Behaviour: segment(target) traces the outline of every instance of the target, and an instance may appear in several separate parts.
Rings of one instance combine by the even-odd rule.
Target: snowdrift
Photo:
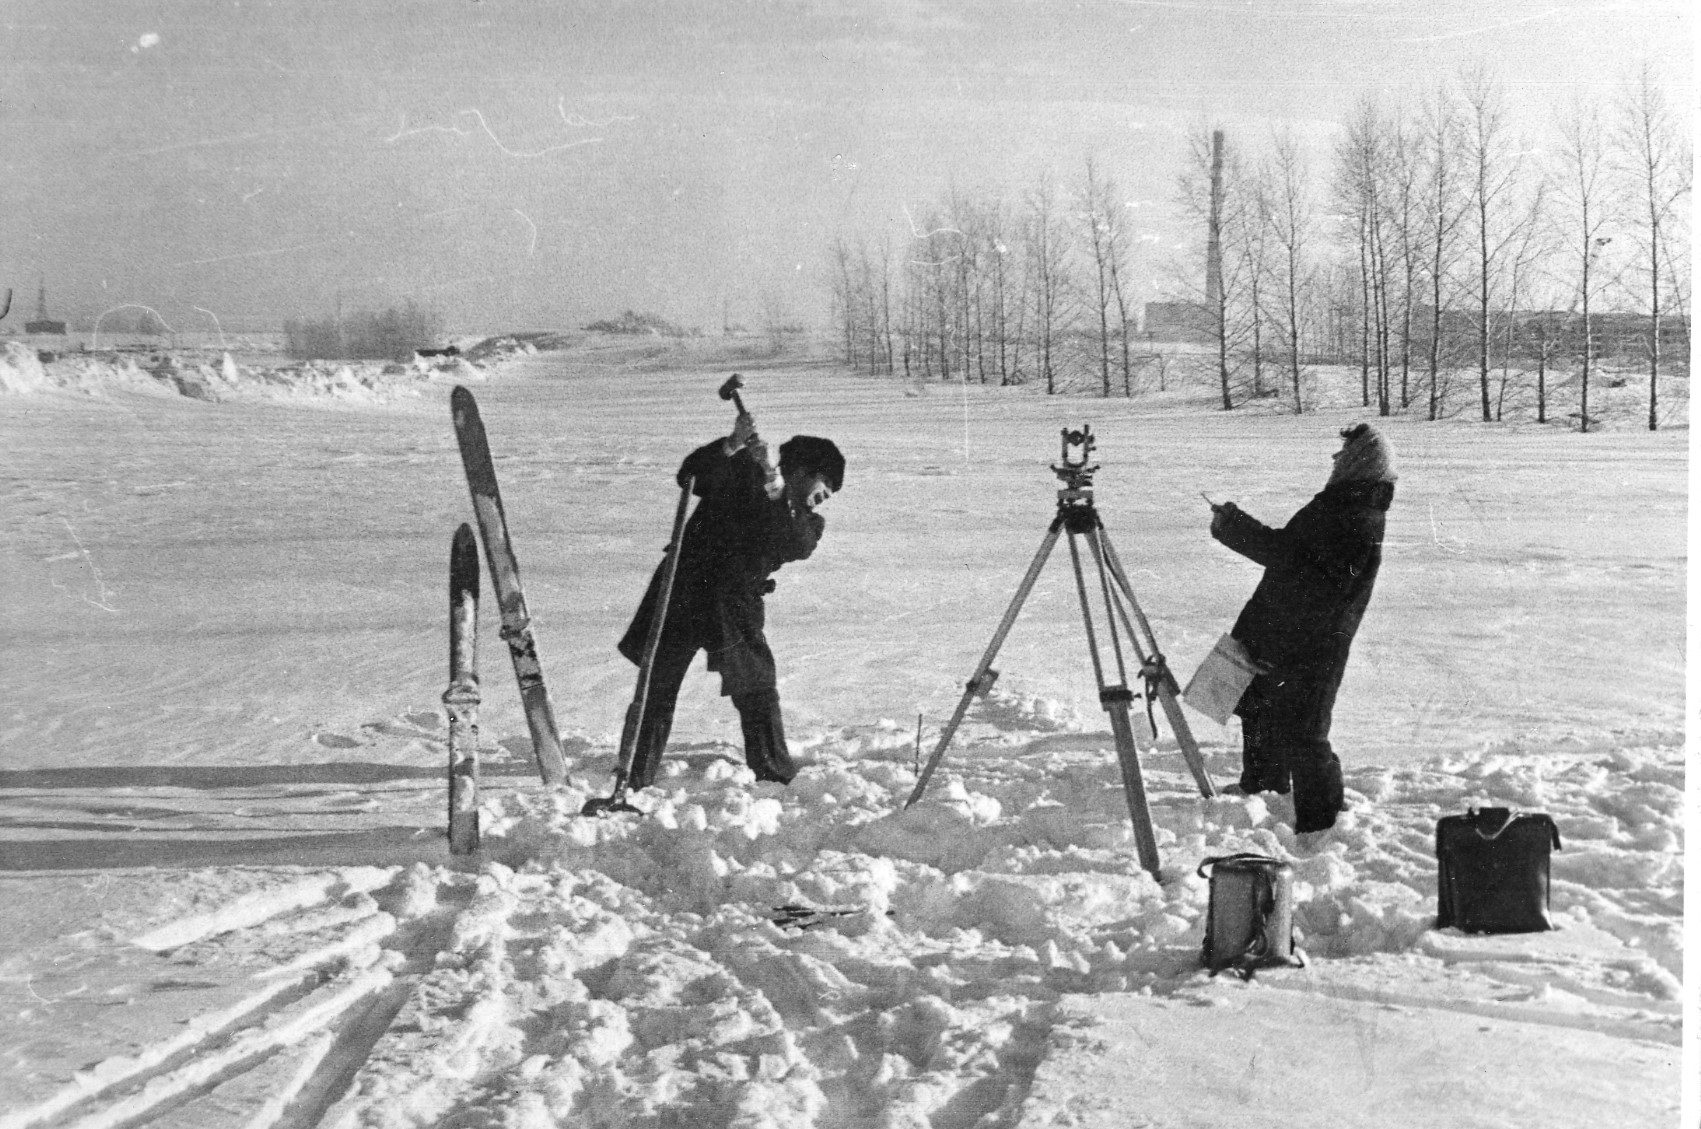
[[[7,342],[0,354],[0,394],[31,396],[69,393],[99,398],[118,392],[174,396],[207,402],[274,401],[321,405],[367,405],[419,398],[423,387],[435,383],[475,383],[487,378],[489,364],[527,353],[520,342],[482,346],[472,355],[417,357],[410,363],[309,361],[283,365],[239,363],[230,351],[214,357],[200,352],[167,353],[141,356],[115,352],[65,353],[43,363],[36,351],[19,342]]]

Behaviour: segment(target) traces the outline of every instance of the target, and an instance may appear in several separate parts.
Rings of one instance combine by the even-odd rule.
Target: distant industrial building
[[[1204,343],[1214,340],[1209,309],[1199,303],[1183,301],[1154,301],[1145,303],[1143,317],[1143,334],[1148,340],[1181,343]]]
[[[1497,354],[1507,346],[1509,331],[1512,355],[1527,359],[1540,357],[1577,358],[1584,352],[1585,331],[1582,317],[1573,311],[1547,310],[1496,311],[1491,322],[1494,349]],[[1649,355],[1653,338],[1651,317],[1643,313],[1612,311],[1591,313],[1587,336],[1593,358],[1640,358]],[[1686,359],[1690,342],[1690,322],[1687,315],[1662,315],[1659,332],[1660,352],[1674,359]],[[1440,320],[1444,340],[1475,341],[1480,317],[1474,310],[1444,310]],[[1430,342],[1433,308],[1419,305],[1414,308],[1413,346],[1425,350]]]
[[[35,319],[25,322],[25,333],[33,335],[48,335],[65,336],[67,331],[66,322],[49,319],[45,299],[45,286],[43,281],[38,291],[37,315]]]

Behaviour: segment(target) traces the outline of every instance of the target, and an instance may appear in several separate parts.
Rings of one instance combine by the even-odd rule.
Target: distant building
[[[1551,358],[1577,358],[1584,350],[1584,320],[1573,310],[1518,310],[1513,312],[1499,311],[1492,315],[1492,350],[1497,357],[1505,348],[1510,325],[1512,353],[1524,361],[1545,355]],[[1651,320],[1647,314],[1617,311],[1591,313],[1588,335],[1593,358],[1631,359],[1645,357],[1650,353]],[[1677,359],[1688,354],[1691,327],[1687,315],[1662,315],[1660,330],[1661,354]],[[1451,309],[1442,312],[1441,329],[1445,341],[1475,342],[1480,318],[1475,311]],[[1434,316],[1431,307],[1414,307],[1413,347],[1427,350]]]
[[[32,335],[48,335],[65,336],[67,331],[65,322],[51,319],[47,315],[45,300],[45,287],[44,281],[38,291],[38,302],[36,319],[25,322],[25,332]]]
[[[1143,317],[1143,333],[1149,340],[1168,342],[1205,343],[1213,340],[1209,311],[1198,303],[1179,301],[1155,301],[1145,303]]]

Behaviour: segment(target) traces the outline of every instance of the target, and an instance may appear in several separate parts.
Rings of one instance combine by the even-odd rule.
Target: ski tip
[[[476,592],[479,581],[479,567],[476,536],[470,524],[463,522],[456,530],[452,540],[450,559],[451,588],[456,590],[467,588]]]
[[[469,389],[461,385],[455,385],[451,393],[451,405],[454,412],[459,413],[476,409],[476,403]]]

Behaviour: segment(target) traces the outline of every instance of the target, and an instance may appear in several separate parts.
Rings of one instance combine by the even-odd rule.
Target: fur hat
[[[824,477],[829,487],[836,493],[841,490],[845,471],[845,459],[836,445],[829,439],[805,435],[797,435],[780,445],[781,472],[787,474],[795,470],[819,473]]]
[[[1387,440],[1370,423],[1361,423],[1340,432],[1345,444],[1334,456],[1334,465],[1328,484],[1357,481],[1372,482],[1394,482],[1398,477],[1394,463],[1394,452]]]

